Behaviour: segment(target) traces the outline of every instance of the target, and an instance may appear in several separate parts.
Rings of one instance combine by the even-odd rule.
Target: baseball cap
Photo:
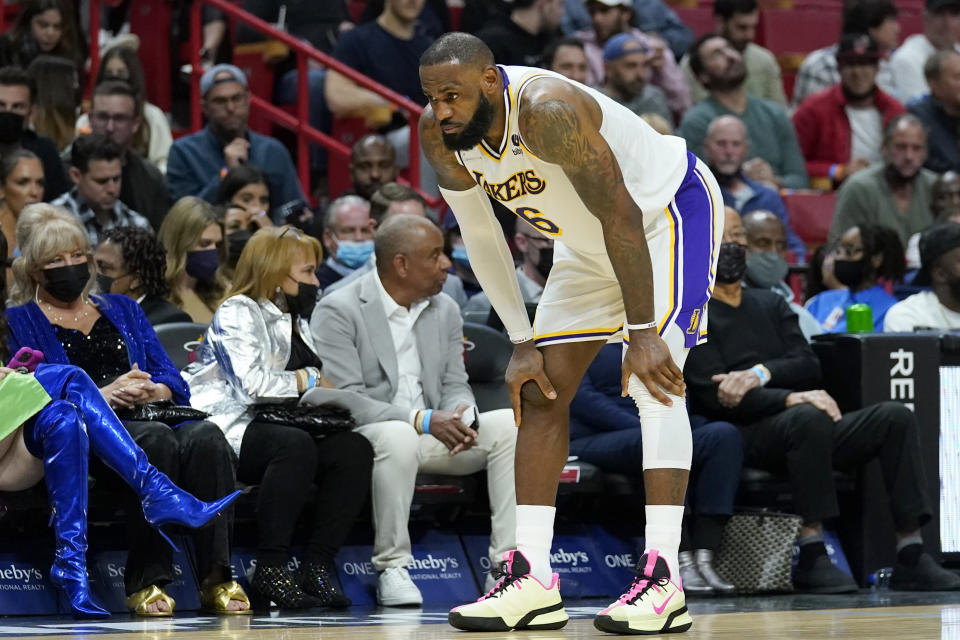
[[[945,9],[952,8],[960,8],[960,0],[926,0],[925,5],[926,11],[935,12]]]
[[[601,4],[612,7],[616,6],[633,7],[633,3],[632,0],[583,0],[584,4],[587,4],[592,1]]]
[[[921,266],[913,281],[913,285],[928,286],[933,283],[930,274],[935,262],[943,255],[954,249],[960,247],[960,223],[946,222],[933,225],[923,232],[920,238],[919,247]]]
[[[247,79],[244,73],[236,66],[229,64],[219,64],[212,67],[203,74],[200,83],[201,95],[205,96],[213,86],[226,82],[237,82],[245,88],[248,86]],[[228,78],[227,76],[217,79],[215,79],[218,74],[230,73]]]
[[[878,63],[881,57],[881,53],[877,44],[868,34],[861,34],[849,33],[842,36],[838,45],[838,49],[836,55],[837,62],[841,64],[845,63],[849,64],[861,62],[872,63]]]
[[[603,54],[603,58],[605,62],[614,61],[626,55],[639,52],[642,53],[648,53],[649,49],[640,39],[629,33],[620,33],[610,38],[604,47]]]

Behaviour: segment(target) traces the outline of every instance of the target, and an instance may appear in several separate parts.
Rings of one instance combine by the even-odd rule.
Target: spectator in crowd
[[[212,202],[226,172],[241,164],[251,164],[261,169],[267,176],[273,201],[279,205],[297,200],[307,201],[297,180],[296,171],[287,149],[278,140],[247,130],[250,101],[245,74],[235,66],[222,64],[213,67],[202,75],[200,83],[203,111],[209,123],[203,130],[176,140],[170,150],[167,169],[167,180],[171,195],[176,200],[190,194]]]
[[[158,238],[166,250],[167,258],[165,278],[171,290],[171,301],[198,323],[209,323],[228,285],[220,270],[223,251],[223,229],[212,205],[196,197],[186,196],[175,203],[166,216],[158,232]]]
[[[675,60],[679,60],[689,48],[694,38],[692,31],[667,4],[659,0],[632,0],[631,4],[634,12],[633,19],[638,29],[645,33],[654,34],[666,42]],[[562,32],[569,34],[589,28],[591,24],[591,17],[582,0],[565,0],[565,14],[561,22]]]
[[[25,69],[38,55],[53,55],[69,60],[75,67],[79,66],[81,59],[71,12],[60,0],[25,0],[21,5],[20,11],[11,29],[0,37],[0,66],[4,67],[14,65]]]
[[[14,352],[24,345],[42,350],[47,363],[79,366],[100,388],[101,394],[115,411],[169,399],[180,405],[189,404],[190,391],[162,347],[140,306],[128,297],[114,294],[88,295],[95,282],[92,249],[81,223],[68,212],[46,204],[36,204],[23,211],[16,230],[22,255],[14,263],[15,283],[10,298],[17,306],[6,309],[9,328],[8,344]],[[187,421],[174,429],[164,423],[138,421],[135,413],[123,425],[155,466],[201,499],[213,499],[231,492],[235,484],[233,464],[227,442],[215,424],[205,421]],[[124,498],[131,547],[123,574],[127,597],[126,606],[133,614],[143,616],[172,615],[174,603],[163,588],[175,579],[172,549],[143,518],[137,494],[127,493]],[[202,604],[221,611],[249,609],[249,600],[231,576],[230,543],[232,517],[219,518],[211,528],[199,531],[194,535]],[[231,596],[218,605],[211,604],[214,593],[226,590]]]
[[[746,262],[747,266],[743,281],[744,285],[773,291],[781,295],[798,318],[800,329],[808,341],[814,336],[823,332],[819,322],[802,306],[796,302],[793,289],[785,282],[788,273],[786,232],[781,220],[774,214],[768,211],[758,210],[745,214],[742,218],[727,206],[725,219],[724,236],[729,237],[729,241],[747,245]]]
[[[251,165],[241,165],[227,172],[222,181],[215,200],[216,204],[238,208],[244,211],[249,219],[244,222],[240,227],[247,227],[251,222],[258,229],[272,224],[269,214],[271,207],[269,187],[267,183],[267,178],[261,170]]]
[[[315,48],[329,54],[333,49],[342,33],[354,27],[346,0],[328,0],[322,3],[306,2],[284,2],[280,0],[243,0],[242,8],[270,24],[278,24],[280,17],[280,7],[285,6],[285,20],[281,26],[292,36],[308,43]],[[238,39],[242,42],[253,41],[254,36],[241,27]]]
[[[747,139],[747,130],[743,122],[735,116],[725,115],[716,118],[710,123],[703,146],[704,158],[720,185],[724,203],[743,215],[755,210],[764,210],[772,212],[781,220],[787,232],[788,248],[795,253],[797,258],[802,260],[806,253],[806,246],[790,227],[787,209],[777,191],[749,177],[749,171],[759,168],[757,160],[745,161],[750,151]]]
[[[937,177],[931,189],[931,210],[935,223],[952,222],[960,223],[960,173],[953,171],[947,171]],[[908,269],[919,269],[921,265],[919,249],[920,232],[916,232],[909,238],[906,250],[906,261]]]
[[[931,286],[930,290],[916,293],[893,305],[886,314],[883,325],[883,331],[911,332],[920,327],[944,330],[960,330],[960,225],[956,222],[944,222],[932,226],[922,234],[920,241],[921,270],[914,279],[913,284]]]
[[[587,59],[583,42],[575,38],[566,37],[553,40],[542,53],[542,63],[545,68],[560,74],[569,79],[587,85]]]
[[[370,216],[377,226],[381,225],[385,220],[395,215],[406,214],[433,219],[428,213],[424,199],[411,187],[395,183],[386,183],[372,195],[370,203]],[[325,296],[347,286],[376,268],[376,254],[372,253],[364,264],[322,290],[321,295]],[[448,274],[443,286],[443,292],[455,300],[460,308],[466,303],[467,298],[462,281],[455,274]]]
[[[191,322],[190,316],[169,302],[170,288],[165,278],[166,264],[166,252],[162,244],[151,231],[134,227],[121,227],[106,232],[94,255],[97,273],[96,280],[100,293],[121,294],[136,300],[152,326],[176,322]]]
[[[384,136],[377,134],[367,134],[357,141],[351,149],[351,154],[349,166],[351,181],[354,193],[369,201],[375,191],[388,182],[394,182],[398,174],[395,149],[392,145]]]
[[[648,65],[651,53],[641,41],[628,33],[621,33],[609,39],[604,48],[605,78],[601,91],[638,115],[646,113],[655,113],[672,122],[672,115],[665,96],[661,90],[648,82],[650,70]]]
[[[481,292],[481,287],[473,271],[461,232],[454,216],[450,215],[444,222],[445,251],[452,262],[452,273],[463,283],[465,296],[469,299]],[[513,233],[506,237],[513,237]]]
[[[370,215],[370,204],[360,196],[348,195],[336,199],[328,206],[324,222],[323,243],[328,258],[320,265],[317,274],[321,291],[362,266],[374,252],[374,244],[373,240],[375,225]]]
[[[809,265],[803,299],[808,301],[823,291],[846,288],[836,278],[834,271],[834,265],[836,257],[836,249],[835,244],[822,244],[813,251],[809,260]]]
[[[250,584],[256,595],[287,610],[321,606],[341,608],[352,604],[340,588],[333,560],[365,504],[369,489],[373,454],[370,444],[360,435],[350,431],[328,434],[318,444],[310,433],[293,425],[264,421],[257,416],[263,405],[283,400],[294,402],[316,387],[332,386],[323,373],[331,363],[320,360],[318,345],[308,323],[318,288],[315,274],[322,251],[318,241],[289,226],[262,229],[253,236],[238,262],[234,282],[202,341],[197,361],[183,373],[192,388],[194,406],[205,409],[224,433],[238,460],[237,477],[242,482],[259,485],[256,513],[258,535],[256,565]],[[311,483],[317,486],[316,510],[311,519],[305,552],[295,573],[290,572],[290,546],[296,524],[305,505]]]
[[[387,182],[378,188],[370,198],[370,217],[379,226],[388,216],[402,213],[425,217],[427,217],[426,202],[416,190],[411,187],[394,182]]]
[[[862,223],[873,223],[893,228],[898,234],[902,243],[906,243],[912,234],[923,230],[933,222],[930,206],[932,186],[936,178],[935,174],[922,166],[927,156],[927,133],[921,121],[911,114],[902,114],[893,118],[884,130],[883,145],[883,163],[863,169],[847,179],[838,191],[834,216],[831,223],[829,237],[832,242],[849,228]]]
[[[124,81],[131,87],[136,97],[138,125],[129,144],[133,151],[156,167],[161,173],[165,174],[169,151],[173,141],[170,125],[164,112],[157,106],[147,102],[146,83],[143,68],[136,51],[131,46],[117,46],[103,52],[96,78],[96,85],[111,81]],[[88,133],[92,127],[88,114],[82,114],[76,122],[77,134]]]
[[[819,361],[799,330],[796,317],[781,296],[769,291],[741,287],[740,279],[746,267],[744,246],[728,242],[720,247],[716,286],[709,307],[711,341],[692,349],[683,370],[692,411],[713,420],[728,420],[740,427],[744,441],[745,465],[789,476],[796,513],[804,519],[799,534],[799,561],[792,578],[796,590],[828,594],[857,591],[856,582],[830,562],[823,539],[822,521],[839,516],[833,470],[856,471],[873,458],[879,460],[897,536],[897,557],[889,587],[899,590],[935,590],[960,588],[960,577],[939,567],[923,549],[920,529],[930,518],[915,415],[900,402],[885,402],[843,414],[826,391],[819,389],[821,374]]]
[[[880,51],[876,83],[880,90],[896,98],[899,94],[888,57],[890,52],[896,48],[899,43],[900,26],[898,20],[898,9],[892,0],[846,0],[843,7],[842,20],[842,34],[867,34],[876,42]],[[841,80],[837,57],[838,43],[809,53],[799,67],[793,89],[791,101],[793,108],[798,107],[808,96],[838,84]]]
[[[901,281],[905,271],[904,248],[894,229],[877,224],[861,223],[843,233],[837,246],[833,266],[833,272],[838,282],[847,288],[824,291],[807,300],[805,306],[820,323],[825,333],[844,333],[847,329],[845,311],[852,304],[863,303],[871,307],[874,329],[882,332],[885,314],[898,301],[877,281],[882,278],[892,283]]]
[[[842,183],[845,178],[881,160],[883,130],[893,117],[904,112],[903,105],[878,88],[876,82],[880,52],[875,42],[867,34],[845,34],[839,43],[836,58],[841,79],[838,84],[808,96],[793,115],[793,121],[812,185],[827,188]]]
[[[19,149],[26,149],[37,155],[42,162],[45,181],[43,200],[50,201],[70,188],[56,145],[49,138],[39,135],[28,127],[31,117],[36,90],[33,80],[23,69],[16,67],[0,67],[0,156],[7,157]]]
[[[541,66],[541,54],[556,35],[564,12],[564,0],[513,0],[509,15],[505,15],[487,24],[477,31],[476,35],[489,46],[497,63],[504,65]]]
[[[152,228],[150,222],[139,213],[131,209],[119,199],[122,185],[122,168],[121,149],[104,135],[90,134],[78,137],[73,143],[70,151],[71,165],[69,172],[74,188],[55,199],[52,204],[67,209],[79,219],[86,229],[90,245],[95,248],[99,243],[103,233],[115,227],[132,226],[148,229]]]
[[[141,115],[143,108],[139,102],[139,98],[130,85],[123,81],[107,80],[94,87],[89,118],[92,132],[104,136],[116,144],[120,151],[122,167],[120,201],[147,218],[154,229],[158,229],[170,205],[165,179],[159,169],[136,152],[132,145],[143,123]]]
[[[424,6],[424,0],[386,0],[383,11],[377,19],[343,33],[332,55],[339,61],[418,104],[426,105],[419,78],[419,58],[433,42],[430,38],[417,32],[417,18]],[[394,147],[400,168],[406,168],[409,161],[409,125],[399,110],[394,109],[392,104],[370,90],[360,87],[343,75],[328,69],[325,80],[324,93],[327,104],[333,115],[340,117],[365,117],[369,128],[380,129]],[[436,177],[421,154],[421,188],[437,192]],[[384,64],[388,59],[393,64]]]
[[[947,51],[955,48],[960,40],[960,0],[926,0],[923,21],[923,33],[911,34],[893,53],[890,60],[891,70],[897,81],[898,97],[905,105],[926,95],[929,89],[924,73],[924,66],[929,57],[937,51]]]
[[[63,594],[74,618],[104,618],[110,615],[92,596],[86,566],[88,483],[76,481],[88,476],[88,451],[108,466],[137,493],[147,520],[155,526],[171,522],[198,527],[218,514],[239,492],[212,504],[199,502],[175,486],[146,461],[144,453],[132,440],[125,427],[116,417],[97,387],[81,369],[68,365],[39,364],[33,377],[52,400],[0,441],[0,491],[18,491],[31,487],[43,476],[51,509],[51,521],[56,537],[54,560],[49,579]],[[0,279],[0,361],[8,362],[6,318],[3,314],[7,296],[5,283]],[[0,394],[7,403],[20,391],[8,385]],[[5,239],[0,233],[0,255],[7,253]],[[10,374],[10,369],[1,368],[0,378]]]
[[[34,153],[25,149],[20,149],[11,153],[0,156],[0,229],[6,240],[7,251],[3,257],[11,258],[18,253],[15,235],[15,230],[18,218],[24,207],[42,201],[45,182],[42,163]]]
[[[553,264],[554,240],[543,236],[526,223],[517,225],[513,240],[513,244],[520,257],[520,263],[516,270],[520,292],[525,303],[537,303],[540,299],[545,283]],[[463,318],[468,322],[488,323],[492,306],[487,294],[481,291],[469,299],[463,307]]]
[[[446,0],[426,0],[422,9],[417,18],[417,30],[433,40],[451,30],[450,10]],[[382,13],[386,0],[366,0],[357,23],[362,24],[375,20]]]
[[[605,81],[605,47],[611,38],[620,34],[629,34],[641,42],[648,51],[649,83],[661,89],[665,95],[673,116],[670,120],[678,120],[691,105],[689,89],[675,57],[664,40],[653,34],[645,33],[632,25],[635,13],[630,0],[589,0],[586,4],[590,17],[590,25],[575,34],[583,43],[587,59],[587,85],[601,87]]]
[[[804,163],[793,125],[784,107],[777,103],[754,95],[745,90],[746,69],[741,55],[724,37],[708,34],[696,41],[689,54],[691,70],[708,90],[710,95],[686,112],[677,133],[686,139],[690,150],[697,155],[702,155],[704,141],[710,123],[719,115],[734,115],[742,120],[747,130],[750,157],[761,159],[749,171],[752,179],[789,188],[805,188],[808,182]]]
[[[937,51],[929,57],[924,66],[924,74],[929,85],[929,94],[909,105],[908,110],[923,122],[928,134],[928,152],[924,167],[938,174],[949,170],[960,171],[960,53],[956,50]]]
[[[727,39],[734,49],[741,55],[746,72],[744,87],[745,91],[754,95],[783,105],[787,103],[779,66],[775,56],[767,49],[754,42],[759,22],[759,8],[756,0],[716,0],[713,5],[715,24],[715,32],[720,36]],[[689,53],[680,63],[691,89],[691,94],[694,104],[708,97],[713,91],[703,83],[700,73],[691,67],[691,61]]]
[[[43,55],[37,57],[27,68],[27,72],[32,78],[37,89],[32,111],[31,124],[37,133],[53,141],[59,151],[63,151],[71,142],[75,136],[75,126],[80,100],[80,87],[76,67],[66,59],[54,56]]]
[[[742,466],[743,448],[740,432],[732,423],[720,421],[712,422],[691,414],[693,446],[690,486],[687,495],[691,534],[690,546],[679,554],[679,565],[685,593],[689,595],[731,595],[736,587],[721,578],[712,567],[713,557],[720,545],[725,524],[732,514]],[[641,421],[632,398],[622,396],[621,376],[622,344],[604,345],[587,370],[570,404],[570,454],[603,470],[635,476],[643,475],[637,461],[644,457]]]
[[[463,362],[463,329],[457,304],[440,292],[450,263],[443,252],[443,236],[433,223],[422,217],[399,215],[389,218],[376,234],[377,269],[345,288],[321,300],[311,322],[328,378],[338,387],[365,395],[378,405],[378,416],[362,420],[357,431],[369,439],[375,451],[372,490],[375,536],[372,564],[380,573],[376,599],[383,606],[420,604],[423,598],[405,568],[412,562],[408,524],[417,471],[464,475],[486,468],[492,522],[489,553],[493,564],[514,545],[515,523],[514,458],[516,431],[509,408],[478,414]]]

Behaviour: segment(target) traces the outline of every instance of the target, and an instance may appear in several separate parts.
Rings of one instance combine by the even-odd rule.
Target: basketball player
[[[568,620],[549,561],[558,480],[568,454],[568,406],[585,371],[605,341],[625,340],[622,387],[635,400],[642,420],[646,498],[646,548],[633,583],[619,599],[596,616],[596,627],[614,633],[683,632],[691,626],[677,566],[681,521],[692,447],[682,369],[688,349],[706,339],[706,306],[712,289],[723,216],[719,187],[705,165],[687,151],[683,139],[658,134],[640,118],[597,91],[541,69],[495,66],[491,51],[475,36],[454,32],[439,38],[420,58],[421,85],[430,103],[420,120],[421,145],[437,174],[442,193],[457,218],[474,271],[516,347],[506,375],[519,428],[515,464],[517,499],[517,550],[506,554],[501,581],[477,602],[452,609],[448,621],[461,630],[560,629]],[[516,279],[512,257],[488,199],[488,193],[555,242],[554,263],[538,306],[534,330],[530,325]]]

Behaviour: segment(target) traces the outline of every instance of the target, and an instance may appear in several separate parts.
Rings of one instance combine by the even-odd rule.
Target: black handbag
[[[147,403],[128,408],[117,408],[116,413],[121,420],[143,422],[160,422],[174,427],[186,422],[206,420],[209,416],[207,413],[189,406],[175,404],[168,399],[155,402]]]
[[[264,405],[258,408],[253,421],[284,425],[298,428],[307,432],[316,440],[332,435],[354,429],[358,425],[349,410],[342,407],[331,405],[289,404],[276,404],[274,405]]]

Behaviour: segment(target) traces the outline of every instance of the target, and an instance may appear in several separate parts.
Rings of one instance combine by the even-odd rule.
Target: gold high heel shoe
[[[249,615],[253,613],[249,598],[240,585],[235,580],[214,585],[200,590],[201,611],[218,615]],[[244,610],[231,610],[227,608],[231,600],[246,602],[249,607]]]
[[[129,611],[136,616],[151,617],[172,617],[174,613],[175,600],[171,597],[162,589],[155,585],[152,585],[131,595],[126,598],[125,603]],[[148,612],[147,607],[151,604],[162,600],[167,603],[170,611],[164,611]]]

